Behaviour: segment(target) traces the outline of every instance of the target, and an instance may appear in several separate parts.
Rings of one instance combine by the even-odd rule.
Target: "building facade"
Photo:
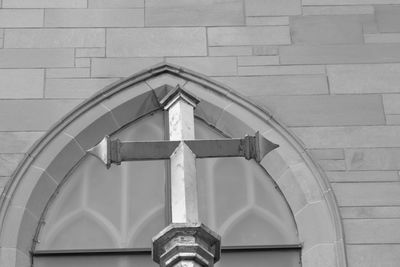
[[[151,238],[169,223],[169,185],[168,168],[164,161],[123,163],[108,169],[86,152],[106,135],[123,140],[168,140],[165,114],[159,100],[178,85],[200,100],[195,110],[195,134],[197,139],[238,138],[257,132],[279,146],[259,163],[234,158],[196,160],[200,220],[222,236],[222,254],[219,266],[329,266],[348,267],[373,266],[391,267],[400,265],[400,0],[196,0],[1,0],[0,5],[0,202],[0,266],[155,266],[150,257]]]

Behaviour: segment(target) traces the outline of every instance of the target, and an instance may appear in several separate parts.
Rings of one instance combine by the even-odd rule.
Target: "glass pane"
[[[150,255],[134,255],[130,256],[84,256],[62,257],[39,257],[34,259],[34,267],[40,267],[111,267],[153,267],[160,266],[152,262]],[[223,253],[219,262],[214,267],[300,267],[300,256],[298,251],[246,251],[244,252],[239,252]]]
[[[99,160],[92,156],[88,156],[73,172],[63,186],[55,201],[51,206],[45,220],[45,224],[41,230],[37,249],[86,249],[101,248],[150,247],[152,237],[165,227],[165,214],[164,210],[165,196],[166,165],[165,161],[124,162],[119,166],[114,165],[108,170]],[[162,113],[157,113],[143,119],[115,134],[112,138],[118,138],[125,141],[130,140],[164,140],[164,117]]]
[[[208,226],[222,236],[222,245],[227,246],[293,244],[298,243],[297,231],[292,214],[284,198],[277,189],[271,177],[255,161],[242,158],[210,158],[196,160],[199,197],[200,219]],[[211,129],[199,120],[196,125],[196,139],[226,138],[222,135]]]

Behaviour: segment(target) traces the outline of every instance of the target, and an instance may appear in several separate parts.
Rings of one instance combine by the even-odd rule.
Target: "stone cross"
[[[244,157],[248,159],[255,159],[258,163],[269,152],[279,146],[265,139],[257,132],[255,136],[246,136],[240,139],[195,140],[194,131],[194,109],[199,102],[197,98],[177,86],[177,88],[166,95],[159,103],[168,111],[169,125],[169,141],[123,142],[117,139],[112,141],[107,135],[98,145],[87,151],[100,159],[109,167],[112,163],[119,164],[123,161],[170,159],[170,203],[171,223],[153,239],[153,259],[163,267],[203,266],[212,267],[219,258],[220,254],[220,236],[199,222],[196,173],[196,167],[195,162],[196,158],[223,157]]]

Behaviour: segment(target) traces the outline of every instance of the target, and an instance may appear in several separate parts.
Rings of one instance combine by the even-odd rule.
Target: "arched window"
[[[34,267],[67,266],[90,266],[89,263],[99,267],[106,266],[156,266],[150,258],[151,239],[167,225],[165,210],[167,165],[164,161],[148,161],[124,162],[119,166],[114,166],[107,170],[98,159],[89,155],[72,171],[52,203],[43,219],[43,223],[34,252]],[[294,266],[300,266],[300,246],[293,216],[284,198],[270,176],[257,163],[240,158],[223,158],[219,159],[196,159],[201,221],[222,236],[223,255],[217,266]],[[147,115],[115,133],[113,137],[125,141],[164,140],[165,136],[163,110]],[[196,120],[195,135],[197,139],[227,138],[223,134],[209,127],[202,120]]]
[[[297,266],[310,267],[319,265],[346,267],[341,225],[335,201],[330,187],[296,139],[266,111],[260,109],[227,88],[203,76],[178,67],[164,64],[142,72],[110,86],[83,103],[58,123],[29,151],[12,178],[0,203],[0,218],[2,225],[0,239],[2,258],[8,261],[6,266],[55,266],[156,266],[150,259],[151,238],[166,225],[168,215],[164,208],[167,198],[168,174],[166,161],[151,161],[125,162],[107,170],[99,160],[84,152],[95,145],[106,135],[125,140],[165,140],[165,115],[157,100],[178,84],[201,100],[195,111],[196,138],[239,138],[257,131],[280,147],[268,154],[260,164],[239,158],[196,159],[201,220],[210,228],[222,235],[222,256],[218,266]]]

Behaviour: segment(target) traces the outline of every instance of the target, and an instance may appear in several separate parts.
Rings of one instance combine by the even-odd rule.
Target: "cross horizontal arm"
[[[244,157],[247,159],[255,159],[258,163],[269,152],[279,146],[264,138],[257,132],[255,136],[247,136],[241,139],[192,140],[174,141],[146,141],[142,142],[134,141],[128,141],[122,142],[118,139],[112,140],[107,136],[96,146],[88,150],[89,153],[97,157],[109,168],[112,163],[119,164],[123,161],[154,160],[170,159],[172,154],[178,146],[180,142],[184,142],[196,156],[196,158],[231,157]]]

